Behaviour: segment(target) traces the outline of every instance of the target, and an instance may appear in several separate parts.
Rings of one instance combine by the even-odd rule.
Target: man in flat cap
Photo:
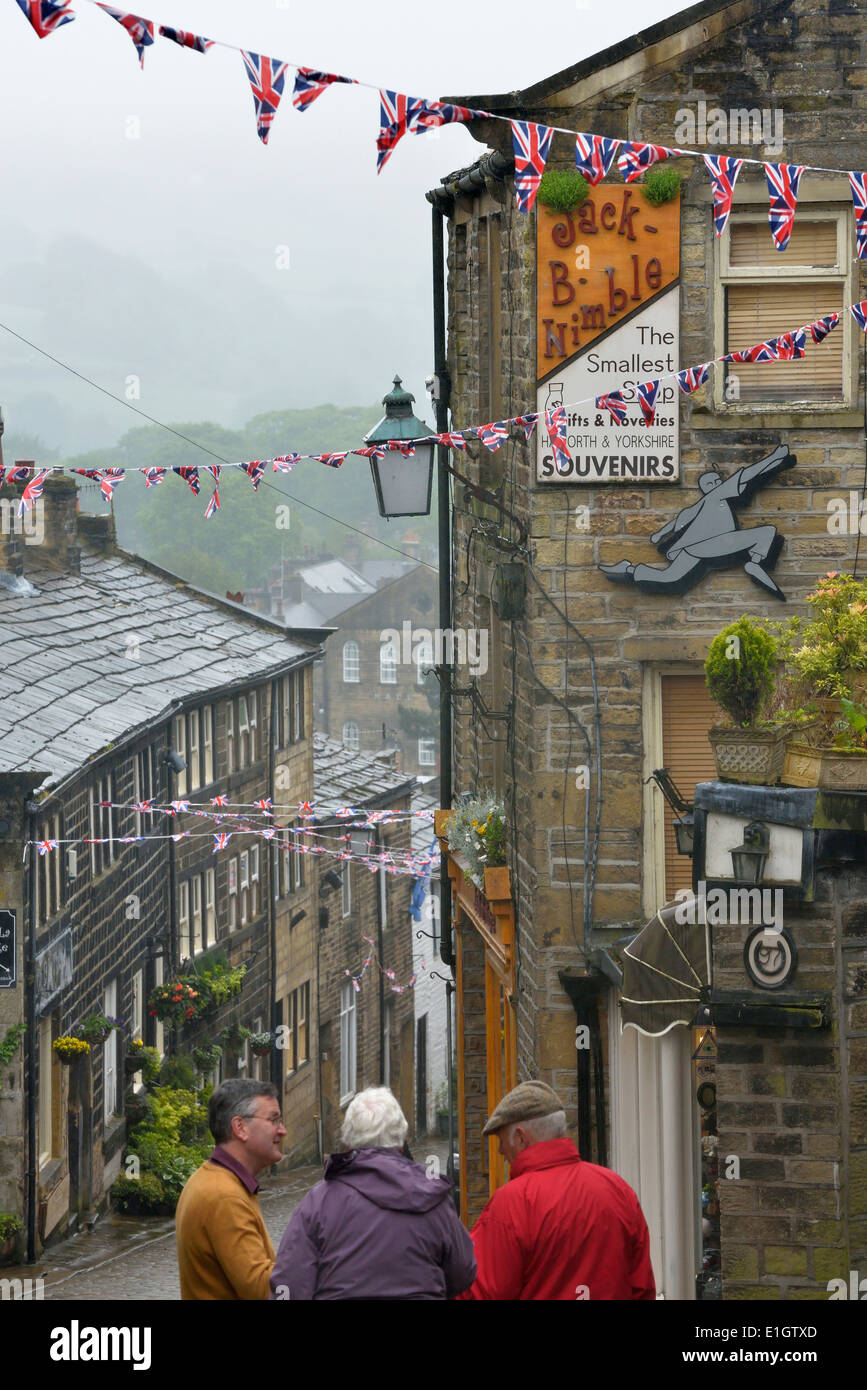
[[[466,1300],[654,1300],[655,1284],[650,1261],[648,1229],[637,1198],[630,1186],[612,1170],[582,1160],[573,1141],[567,1137],[564,1105],[554,1090],[539,1080],[520,1083],[502,1099],[484,1126],[484,1135],[497,1134],[500,1152],[510,1165],[510,1181],[493,1194],[471,1232],[477,1264],[477,1280],[459,1298]]]

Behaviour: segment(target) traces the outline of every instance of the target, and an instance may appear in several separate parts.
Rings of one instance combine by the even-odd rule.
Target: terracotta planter
[[[511,898],[511,890],[510,871],[507,865],[492,868],[484,868],[484,874],[485,896],[490,900],[499,900]]]
[[[774,786],[779,782],[783,769],[787,732],[784,726],[768,730],[754,730],[715,726],[709,730],[708,736],[713,750],[718,779],[754,785]]]

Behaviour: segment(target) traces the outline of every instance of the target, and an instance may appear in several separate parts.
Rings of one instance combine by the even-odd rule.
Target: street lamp
[[[433,443],[415,444],[415,455],[406,458],[398,449],[389,449],[381,459],[370,457],[370,464],[380,515],[385,518],[430,514],[434,449]],[[365,437],[365,445],[376,445],[391,440],[418,440],[431,434],[429,427],[413,414],[414,397],[403,389],[400,377],[394,376],[394,389],[382,399],[387,413]]]
[[[731,849],[734,878],[738,883],[747,886],[756,886],[762,883],[765,863],[769,853],[770,833],[767,826],[759,822],[751,822],[744,829],[744,843]]]

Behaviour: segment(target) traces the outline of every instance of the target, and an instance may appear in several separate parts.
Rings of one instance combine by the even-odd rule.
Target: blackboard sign
[[[16,914],[9,910],[0,910],[0,989],[15,987],[17,982],[16,973]]]

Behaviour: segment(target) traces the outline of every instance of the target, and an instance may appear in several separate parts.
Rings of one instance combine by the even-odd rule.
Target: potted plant
[[[194,1046],[191,1051],[193,1061],[199,1073],[203,1076],[207,1076],[218,1067],[224,1049],[217,1043]]]
[[[160,1055],[157,1049],[146,1045],[141,1038],[136,1038],[129,1041],[125,1064],[126,1075],[133,1075],[140,1071],[143,1073],[142,1078],[145,1085],[152,1085],[158,1077],[160,1068]]]
[[[790,659],[794,672],[811,694],[824,702],[829,713],[835,718],[840,714],[839,700],[843,697],[862,701],[867,695],[867,579],[859,581],[849,576],[831,572],[824,577],[807,599],[812,611],[811,619],[803,626],[797,618],[789,625],[797,642]]]
[[[228,1051],[237,1053],[248,1039],[254,1036],[251,1031],[235,1020],[233,1020],[221,1030],[217,1037],[217,1041]]]
[[[91,1044],[78,1036],[64,1035],[53,1041],[52,1047],[63,1064],[70,1065],[78,1062],[91,1053]]]
[[[270,1032],[263,1032],[261,1033],[251,1033],[249,1037],[250,1046],[254,1054],[258,1057],[264,1057],[270,1055],[273,1047],[273,1039]]]
[[[201,1013],[200,992],[187,980],[180,977],[154,987],[149,997],[149,1013],[163,1022],[178,1028]]]
[[[832,725],[822,746],[813,747],[795,742],[788,745],[782,780],[788,785],[843,791],[867,791],[867,705],[856,703],[843,695],[840,699],[841,716]]]
[[[26,1032],[26,1024],[22,1023],[12,1025],[8,1028],[0,1045],[0,1066],[4,1067],[8,1065],[17,1050]],[[0,1080],[0,1091],[2,1091],[2,1080]]]
[[[455,808],[447,823],[446,830],[449,847],[453,853],[459,854],[467,861],[469,877],[476,886],[494,897],[509,897],[509,871],[506,864],[504,804],[491,797],[479,799],[468,800]]]
[[[722,630],[711,642],[704,669],[710,696],[731,720],[729,725],[717,725],[708,730],[713,752],[719,779],[769,786],[779,782],[783,767],[786,740],[790,726],[786,721],[761,719],[775,688],[779,651],[778,639],[762,624],[745,615]]]
[[[93,1047],[103,1044],[111,1032],[125,1029],[126,1025],[123,1020],[112,1018],[100,1012],[96,1012],[88,1015],[74,1026],[75,1035],[87,1042]]]
[[[0,1263],[8,1262],[14,1253],[16,1235],[22,1228],[23,1223],[19,1217],[12,1213],[0,1212]]]

